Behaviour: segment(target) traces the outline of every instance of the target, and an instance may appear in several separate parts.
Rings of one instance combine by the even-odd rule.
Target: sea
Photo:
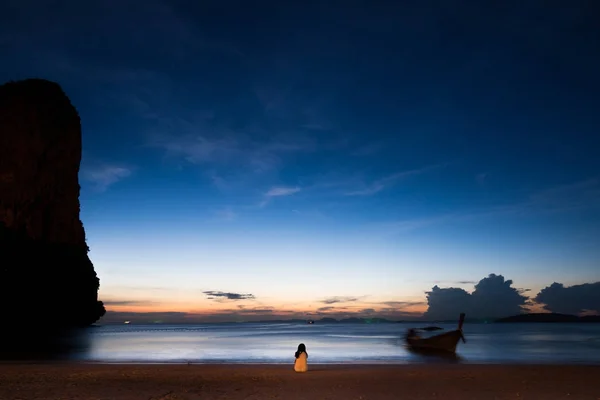
[[[300,343],[306,344],[310,363],[325,364],[402,364],[421,363],[562,364],[600,364],[600,324],[592,323],[466,323],[463,328],[466,343],[459,342],[456,356],[446,357],[414,353],[405,347],[403,336],[408,328],[418,326],[402,323],[353,324],[248,323],[230,323],[226,324],[180,325],[138,325],[132,324],[95,326],[86,330],[83,338],[62,357],[74,361],[113,363],[260,363],[282,364],[293,363],[295,350]],[[457,324],[440,325],[444,330],[432,334],[455,329]]]

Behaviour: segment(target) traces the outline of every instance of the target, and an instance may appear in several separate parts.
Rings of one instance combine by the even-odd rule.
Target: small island
[[[263,321],[248,321],[248,323],[278,323],[317,324],[364,324],[387,323],[394,323],[396,322],[383,318],[352,318],[338,319],[327,317],[316,320],[292,319],[261,320]]]

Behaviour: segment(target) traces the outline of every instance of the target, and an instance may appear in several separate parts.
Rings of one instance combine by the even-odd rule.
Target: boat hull
[[[412,348],[418,350],[441,351],[454,353],[459,342],[463,337],[462,330],[455,330],[449,332],[427,338],[411,338],[407,339],[407,344]]]

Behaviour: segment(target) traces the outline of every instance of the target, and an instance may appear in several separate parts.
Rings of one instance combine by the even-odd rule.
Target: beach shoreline
[[[589,362],[574,362],[562,363],[549,361],[545,362],[533,362],[519,361],[515,362],[473,361],[456,361],[439,358],[433,358],[422,361],[374,361],[362,362],[358,361],[336,362],[310,362],[311,366],[325,367],[329,368],[342,367],[368,368],[373,367],[432,367],[450,365],[469,367],[489,366],[508,367],[538,367],[542,368],[549,367],[593,367],[600,368],[600,363]],[[236,368],[241,367],[279,367],[293,365],[293,361],[283,362],[276,361],[272,362],[238,361],[146,361],[112,361],[67,359],[63,360],[51,359],[26,359],[4,360],[0,359],[0,371],[4,366],[17,365],[70,365],[74,366],[89,365],[106,365],[136,367],[141,366],[198,366],[202,367],[219,366]]]
[[[0,364],[0,400],[25,399],[181,399],[331,399],[476,399],[595,399],[600,399],[600,388],[595,382],[600,374],[600,366],[556,365],[418,364],[414,365],[354,364],[309,364],[309,372],[300,374],[293,371],[292,364],[115,364],[82,362],[54,362],[50,363],[16,363]]]

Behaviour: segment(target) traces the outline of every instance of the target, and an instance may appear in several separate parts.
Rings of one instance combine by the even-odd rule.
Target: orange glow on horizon
[[[197,302],[157,302],[149,304],[110,304],[109,300],[105,307],[110,312],[152,313],[167,312],[177,312],[198,315],[241,314],[249,317],[262,315],[279,316],[283,317],[304,315],[315,318],[337,315],[354,315],[390,316],[397,315],[399,319],[404,314],[422,315],[426,310],[427,306],[423,304],[410,305],[397,309],[387,306],[383,306],[377,303],[363,302],[355,302],[347,304],[335,304],[331,305],[321,304],[315,305],[314,302],[303,304],[281,304],[277,306],[265,306],[246,301],[242,302],[235,302],[231,301],[219,303],[207,302],[199,306]]]

